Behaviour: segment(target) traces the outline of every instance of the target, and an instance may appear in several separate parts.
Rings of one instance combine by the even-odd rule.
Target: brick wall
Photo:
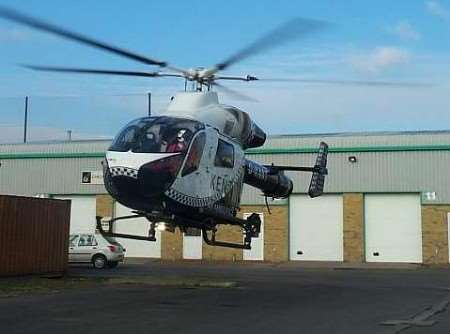
[[[114,201],[112,197],[108,195],[97,195],[96,198],[96,214],[97,216],[106,217],[112,217],[113,215],[113,211]]]
[[[243,257],[243,253],[242,249],[235,249],[222,247],[212,246],[207,245],[203,240],[203,246],[202,250],[203,254],[203,259],[206,260],[234,261],[240,261]],[[235,226],[226,225],[224,226],[220,226],[216,235],[216,241],[225,241],[237,243],[242,243],[243,239],[243,236],[240,228]]]
[[[239,216],[242,217],[243,213],[263,213],[264,217],[264,261],[273,262],[280,262],[288,260],[288,250],[289,246],[288,241],[288,206],[271,206],[271,214],[269,214],[266,206],[261,205],[259,206],[242,206]]]
[[[364,239],[364,197],[362,193],[345,193],[343,196],[343,238],[344,262],[355,263],[360,263],[365,261],[365,257],[364,250],[365,252]]]
[[[423,263],[428,264],[449,264],[448,228],[447,215],[450,210],[450,205],[422,205]],[[242,206],[239,217],[246,213],[264,213],[264,261],[273,262],[288,261],[289,237],[288,233],[289,229],[289,210],[288,206],[271,206],[271,216],[264,205],[256,205],[252,206]],[[344,261],[351,263],[360,263],[365,261],[364,230],[364,196],[360,193],[344,193],[343,198],[343,213]],[[161,233],[161,258],[167,260],[179,260],[183,258],[183,240],[182,233],[177,229],[175,233],[165,232]],[[239,249],[232,249],[221,247],[213,247],[203,243],[203,260],[238,261],[243,260],[243,251]],[[226,225],[220,227],[216,236],[217,240],[242,243],[242,233],[239,227]],[[100,216],[113,216],[113,199],[108,195],[97,195],[97,202],[96,213]]]
[[[450,212],[450,205],[422,205],[422,239],[423,263],[428,264],[448,264],[449,262],[448,228],[447,213]]]
[[[243,213],[262,212],[264,215],[264,260],[271,262],[279,262],[288,260],[288,206],[271,206],[271,216],[264,205],[257,205],[255,206],[243,206],[238,216],[242,217]],[[161,258],[165,260],[179,260],[183,258],[183,235],[177,228],[175,233],[165,232],[161,233]],[[240,249],[235,249],[210,246],[203,242],[202,251],[204,260],[233,261],[239,261],[243,260],[243,251]],[[243,237],[241,229],[235,226],[226,225],[220,227],[216,235],[217,240],[241,243]],[[114,199],[108,195],[96,195],[96,215],[104,217],[113,217]]]
[[[243,206],[238,216],[241,217],[244,213],[261,212],[264,214],[264,261],[279,262],[288,260],[288,206],[275,206],[271,207],[272,214],[269,215],[266,206]],[[183,258],[183,240],[182,235],[177,228],[176,233],[163,232],[161,237],[162,259],[171,260],[178,260]],[[203,242],[202,251],[204,260],[225,261],[239,261],[243,260],[243,250],[237,249],[210,246]],[[220,226],[216,236],[216,240],[238,243],[242,243],[243,234],[240,228],[235,226],[226,225]]]
[[[165,231],[161,233],[161,258],[164,260],[179,260],[183,258],[183,236],[179,229],[175,229],[177,230],[173,233]]]

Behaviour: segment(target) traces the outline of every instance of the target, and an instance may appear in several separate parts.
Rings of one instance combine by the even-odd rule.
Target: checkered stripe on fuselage
[[[209,197],[210,198],[200,198],[189,196],[179,192],[172,188],[168,190],[165,193],[168,197],[182,204],[192,207],[207,207],[211,205],[214,201],[214,199]]]
[[[111,167],[110,170],[112,176],[126,176],[131,177],[137,179],[138,173],[138,171],[134,169],[126,167]]]

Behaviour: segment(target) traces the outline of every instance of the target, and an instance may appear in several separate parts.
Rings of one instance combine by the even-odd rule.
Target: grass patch
[[[165,278],[157,277],[152,277],[147,276],[143,277],[130,277],[112,278],[107,281],[111,284],[131,284],[148,285],[155,286],[178,287],[205,288],[233,288],[238,286],[238,283],[233,281],[220,281],[208,279],[182,278],[184,277],[163,277]]]
[[[44,277],[30,277],[8,278],[0,278],[0,297],[8,297],[38,293],[50,293],[68,289],[82,288],[99,286],[107,280],[103,278],[96,278],[74,277],[63,276],[56,278],[52,277],[48,278]]]
[[[76,289],[98,287],[107,287],[113,285],[144,285],[166,287],[203,288],[233,288],[238,286],[237,282],[229,281],[221,281],[204,278],[162,277],[153,277],[149,276],[139,277],[119,277],[115,278],[97,277],[73,277],[69,276],[55,277],[43,277],[30,276],[24,277],[0,278],[0,298],[25,295],[54,293],[70,289]]]

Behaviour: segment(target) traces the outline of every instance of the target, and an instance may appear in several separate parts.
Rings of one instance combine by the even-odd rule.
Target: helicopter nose
[[[118,196],[126,196],[127,198],[136,197],[154,197],[162,194],[166,191],[176,178],[179,169],[183,160],[183,155],[172,155],[172,156],[143,164],[138,170],[126,167],[107,167],[107,172],[104,173],[105,183],[109,192]]]
[[[137,176],[137,172],[135,177],[130,176],[123,174],[117,173],[117,170],[113,168],[109,168],[106,159],[104,162],[104,183],[107,190],[114,198],[119,199],[131,199],[135,198],[139,196],[138,192],[139,186]]]
[[[145,164],[139,169],[138,177],[141,192],[146,196],[150,196],[164,193],[175,180],[183,160],[183,155],[175,155]]]

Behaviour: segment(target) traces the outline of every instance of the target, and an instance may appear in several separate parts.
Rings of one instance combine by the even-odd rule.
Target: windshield
[[[110,244],[115,245],[121,246],[120,245],[113,237],[106,236],[103,236],[103,238],[107,240]]]
[[[124,152],[131,151],[137,153],[153,153],[176,152],[184,152],[187,148],[194,134],[205,127],[202,124],[196,121],[186,119],[166,117],[144,117],[131,122],[122,130],[114,140],[109,150]]]

